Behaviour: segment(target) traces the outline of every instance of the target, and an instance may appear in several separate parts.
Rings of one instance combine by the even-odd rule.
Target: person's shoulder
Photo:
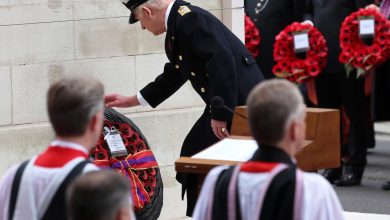
[[[101,169],[94,164],[95,163],[89,162],[91,163],[87,163],[83,169],[82,173],[85,174],[89,172],[96,171],[100,170]]]
[[[176,19],[179,23],[184,22],[184,23],[191,22],[200,22],[206,19],[207,20],[208,20],[214,16],[207,11],[197,6],[196,6],[189,4],[184,4],[179,6],[176,13],[177,13]]]
[[[305,184],[311,187],[321,189],[328,189],[333,190],[333,188],[329,182],[321,175],[316,173],[303,172],[303,180]]]
[[[17,170],[21,164],[17,164],[13,165],[5,171],[1,179],[3,179],[3,180],[8,178],[12,178],[13,179],[17,171]]]

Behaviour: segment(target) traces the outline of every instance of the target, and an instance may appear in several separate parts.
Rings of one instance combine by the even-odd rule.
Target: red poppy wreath
[[[106,138],[108,135],[103,133],[99,139],[97,144],[90,152],[91,160],[98,166],[103,169],[110,169],[118,173],[127,178],[131,187],[131,194],[134,204],[137,219],[145,219],[150,220],[158,218],[162,207],[163,189],[163,185],[158,164],[151,149],[148,144],[145,138],[139,129],[130,119],[110,108],[106,108],[104,113],[105,117],[104,125],[105,129],[109,129],[116,132],[122,140],[125,148],[121,155],[114,155],[111,151]]]
[[[256,58],[259,54],[260,53],[259,49],[260,39],[260,35],[259,31],[255,25],[252,21],[249,16],[245,15],[245,45],[246,47],[254,58]]]
[[[357,71],[357,77],[363,76],[367,73],[374,67],[382,63],[390,57],[390,23],[380,12],[375,9],[361,9],[358,11],[353,13],[345,19],[341,27],[339,39],[340,41],[341,52],[339,56],[339,61],[344,64],[347,72],[347,74],[356,69]],[[374,30],[372,42],[371,44],[367,44],[362,40],[360,24],[361,20],[366,20],[368,19],[374,20],[373,21],[372,29]]]
[[[301,83],[306,82],[316,77],[326,65],[327,51],[326,41],[322,34],[317,29],[311,25],[294,22],[279,33],[276,37],[276,41],[274,45],[274,59],[277,63],[273,68],[273,72],[277,77],[281,77],[295,83]],[[305,57],[298,57],[294,49],[294,35],[298,33],[307,33],[309,42],[308,43],[309,47]]]

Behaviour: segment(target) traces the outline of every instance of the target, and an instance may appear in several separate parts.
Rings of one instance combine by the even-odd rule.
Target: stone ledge
[[[0,107],[1,105],[0,112],[0,125],[4,125],[11,124],[12,122],[12,113],[11,102],[12,98],[11,87],[11,79],[10,68],[8,67],[0,67]]]
[[[374,124],[374,129],[376,134],[386,135],[390,135],[390,122],[378,122]]]
[[[160,166],[173,165],[174,161],[178,158],[183,139],[194,123],[203,111],[203,108],[190,108],[186,109],[160,111],[156,112],[140,113],[131,114],[126,116],[131,118],[141,130],[146,137],[157,159]],[[33,124],[29,124],[13,126],[0,126],[0,154],[0,177],[6,169],[15,163],[19,163],[43,150],[50,143],[54,136],[49,123],[37,123]],[[177,123],[172,124],[173,120]]]

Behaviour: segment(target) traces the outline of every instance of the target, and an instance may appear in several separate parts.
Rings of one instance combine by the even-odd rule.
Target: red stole
[[[66,147],[56,146],[49,146],[46,150],[46,151],[39,155],[36,160],[34,164],[34,165],[42,167],[51,168],[60,168],[62,167],[70,161],[78,157],[82,157],[87,158],[88,156],[86,153],[80,150],[75,149]]]

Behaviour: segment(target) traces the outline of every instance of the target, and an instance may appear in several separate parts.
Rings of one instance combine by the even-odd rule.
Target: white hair
[[[145,7],[157,10],[161,10],[168,6],[171,1],[172,0],[149,0],[135,8],[133,12],[138,17],[142,17],[143,14],[139,12],[141,12],[142,7]]]
[[[304,110],[305,107],[302,96],[296,86],[287,80],[279,79],[271,79],[263,82],[256,86],[251,92],[247,100],[249,121],[252,133],[256,140],[260,140],[266,144],[277,144],[283,138],[286,133],[287,129],[293,121],[302,120],[305,114]]]

